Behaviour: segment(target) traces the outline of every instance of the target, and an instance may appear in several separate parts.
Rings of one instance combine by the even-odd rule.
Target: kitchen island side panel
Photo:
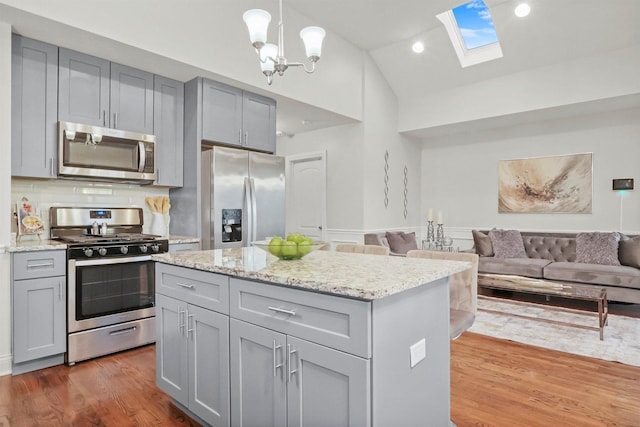
[[[449,299],[448,278],[443,278],[423,286],[417,287],[388,297],[373,301],[372,312],[373,351],[372,364],[372,419],[374,427],[394,426],[419,426],[442,427],[449,426],[450,408],[450,378]],[[425,339],[426,349],[426,356],[412,368],[410,347]]]

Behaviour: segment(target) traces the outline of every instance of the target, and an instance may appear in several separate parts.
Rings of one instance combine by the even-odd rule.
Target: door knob
[[[318,225],[318,229],[321,230],[324,228],[320,225],[319,227]]]

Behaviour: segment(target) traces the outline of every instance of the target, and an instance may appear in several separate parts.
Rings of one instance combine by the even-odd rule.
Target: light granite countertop
[[[175,235],[169,235],[168,240],[170,245],[171,244],[181,244],[196,243],[200,243],[201,239],[196,237],[183,236]]]
[[[68,247],[66,244],[59,241],[44,239],[40,240],[21,240],[16,242],[12,242],[10,246],[7,248],[7,252],[24,252],[33,251],[56,250],[64,250]]]
[[[332,294],[367,300],[379,299],[443,278],[471,267],[470,263],[464,262],[335,252],[329,251],[316,251],[299,260],[290,261],[280,260],[257,247],[171,253],[153,255],[152,259],[159,262],[206,271]]]

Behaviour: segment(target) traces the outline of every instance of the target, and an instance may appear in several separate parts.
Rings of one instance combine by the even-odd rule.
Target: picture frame
[[[38,213],[37,205],[29,201],[26,197],[22,197],[16,204],[17,222],[17,236],[32,235],[39,235],[44,232],[44,224]]]

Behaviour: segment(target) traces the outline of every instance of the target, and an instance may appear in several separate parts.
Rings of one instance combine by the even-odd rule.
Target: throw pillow
[[[475,249],[477,254],[482,257],[490,257],[494,256],[493,246],[490,238],[488,235],[477,230],[472,230],[472,234],[474,242]]]
[[[491,241],[494,253],[496,258],[528,258],[524,246],[522,235],[518,230],[512,230],[492,229],[489,233],[489,237]]]
[[[622,234],[620,242],[619,240],[618,257],[621,265],[629,266],[631,267],[640,268],[640,236],[636,236],[631,238]]]
[[[587,263],[609,265],[621,265],[618,256],[619,234],[611,232],[591,232],[589,233],[578,233],[576,237],[576,262],[581,263]]]
[[[410,250],[414,250],[418,249],[415,237],[415,232],[407,233],[402,232],[394,233],[386,232],[386,236],[391,252],[399,254],[406,254]]]

